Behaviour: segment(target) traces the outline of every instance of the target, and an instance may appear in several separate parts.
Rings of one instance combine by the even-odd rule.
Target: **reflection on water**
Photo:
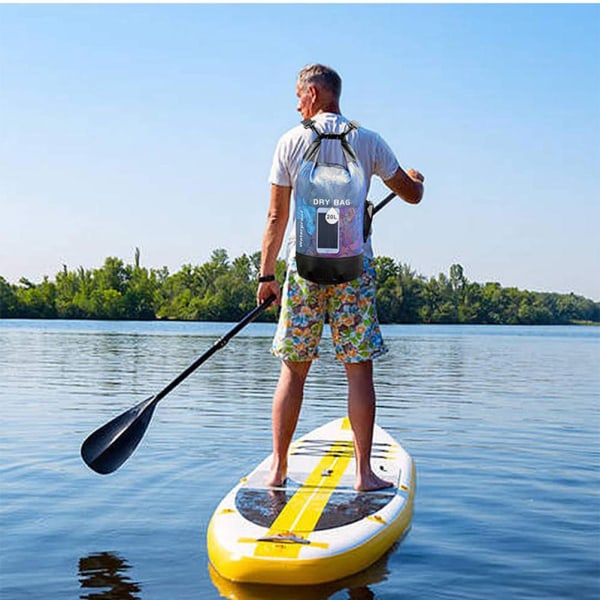
[[[127,574],[131,567],[126,561],[117,555],[109,552],[104,552],[80,558],[79,563],[79,580],[82,591],[80,595],[80,600],[142,600],[138,594],[141,590],[140,585],[131,580]],[[88,589],[95,590],[88,593]]]
[[[283,585],[273,586],[262,584],[245,584],[233,582],[222,578],[209,563],[208,568],[209,574],[212,582],[219,592],[220,596],[232,600],[326,600],[333,597],[350,600],[372,600],[376,597],[371,587],[388,579],[389,574],[388,563],[389,558],[397,549],[401,542],[400,540],[380,559],[370,567],[361,573],[340,580],[313,586],[287,586]],[[336,594],[345,589],[346,595],[340,596]]]

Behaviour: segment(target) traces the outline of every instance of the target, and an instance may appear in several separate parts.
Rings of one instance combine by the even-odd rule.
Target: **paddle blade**
[[[134,451],[144,435],[152,416],[157,403],[156,397],[152,396],[131,409],[120,415],[88,436],[81,448],[81,455],[84,461],[91,469],[100,474],[109,474],[118,469],[129,457]]]

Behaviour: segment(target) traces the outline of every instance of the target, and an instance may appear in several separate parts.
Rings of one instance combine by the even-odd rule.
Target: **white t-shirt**
[[[269,178],[271,184],[295,188],[296,180],[302,159],[311,142],[316,138],[314,132],[300,124],[287,132],[280,138],[276,147]],[[395,173],[399,164],[393,152],[384,140],[375,132],[360,127],[350,132],[346,139],[354,150],[365,173],[367,184],[367,191],[372,176],[377,175],[383,180],[390,179]],[[343,133],[349,120],[341,115],[333,113],[321,113],[312,118],[318,131],[328,133]],[[318,161],[345,164],[340,141],[323,139]],[[295,207],[292,207],[292,220],[288,235],[287,253],[288,259],[295,256]],[[373,256],[370,236],[364,247],[364,254],[369,257]]]

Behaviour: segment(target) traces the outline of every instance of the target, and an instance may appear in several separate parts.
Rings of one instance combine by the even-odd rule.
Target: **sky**
[[[342,113],[383,135],[404,168],[416,168],[425,175],[425,197],[417,207],[396,200],[375,217],[373,240],[376,254],[393,257],[429,279],[459,262],[470,281],[495,281],[506,287],[581,295],[600,300],[600,5],[348,4],[0,5],[0,275],[15,284],[22,276],[36,283],[64,268],[99,268],[110,255],[131,263],[138,246],[143,266],[178,271],[182,265],[204,263],[215,249],[224,247],[232,258],[259,250],[269,201],[268,172],[277,139],[302,118],[296,111],[295,82],[298,71],[306,64],[318,62],[333,66],[343,78]],[[381,182],[373,180],[370,198],[376,202],[388,193]]]

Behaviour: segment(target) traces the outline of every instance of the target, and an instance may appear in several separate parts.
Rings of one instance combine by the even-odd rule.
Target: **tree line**
[[[52,281],[46,276],[41,283],[34,283],[25,278],[13,285],[0,275],[0,318],[148,320],[160,319],[237,322],[254,307],[260,263],[260,252],[231,259],[225,249],[215,249],[208,261],[200,265],[185,264],[177,273],[169,273],[168,268],[150,269],[140,266],[140,251],[136,249],[133,265],[115,257],[108,257],[101,268],[69,270],[65,265]],[[408,265],[387,257],[377,257],[377,305],[381,323],[482,324],[527,324],[540,325],[600,322],[600,303],[577,295],[526,291],[490,282],[484,284],[468,281],[461,264],[452,264],[448,273],[428,278],[417,273]],[[285,262],[278,261],[276,276],[281,283],[285,274]],[[259,320],[272,321],[276,319],[275,310],[261,314]]]

